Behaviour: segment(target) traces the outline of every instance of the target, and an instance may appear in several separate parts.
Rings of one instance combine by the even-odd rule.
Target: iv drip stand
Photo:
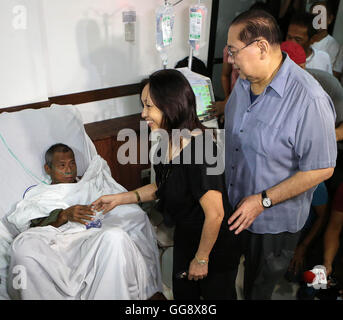
[[[190,51],[188,61],[188,67],[190,71],[192,68],[193,52],[193,48],[194,47],[190,46]]]

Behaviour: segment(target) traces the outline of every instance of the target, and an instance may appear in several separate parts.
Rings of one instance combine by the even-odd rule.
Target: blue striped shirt
[[[330,98],[315,79],[308,73],[297,65],[286,55],[283,64],[271,82],[252,104],[250,97],[250,82],[239,78],[225,108],[225,170],[229,199],[232,205],[236,206],[241,199],[247,196],[259,193],[278,184],[298,172],[331,167],[335,167],[337,152],[335,129],[335,112],[333,104]],[[298,232],[304,225],[309,213],[314,187],[298,196],[278,204],[262,212],[248,229],[253,232],[262,234],[267,233]]]

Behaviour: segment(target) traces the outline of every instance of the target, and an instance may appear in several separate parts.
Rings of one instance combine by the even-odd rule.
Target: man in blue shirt
[[[246,299],[270,299],[277,282],[285,273],[292,257],[302,228],[308,215],[314,189],[321,182],[331,177],[335,166],[337,150],[335,132],[335,112],[331,99],[312,76],[298,66],[280,49],[281,37],[279,28],[274,18],[268,13],[258,10],[252,10],[243,13],[236,17],[229,28],[228,39],[229,60],[239,72],[240,76],[229,99],[225,108],[225,165],[228,193],[231,204],[235,207],[235,211],[228,221],[230,228],[237,234],[247,229],[247,248],[245,255],[244,293]]]

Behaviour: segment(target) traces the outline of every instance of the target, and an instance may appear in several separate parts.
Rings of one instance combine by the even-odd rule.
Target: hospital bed
[[[53,105],[48,108],[42,108],[37,110],[29,109],[17,112],[0,114],[0,170],[1,180],[0,189],[1,195],[0,212],[0,299],[10,299],[6,287],[8,266],[10,261],[9,251],[10,245],[15,235],[13,228],[7,221],[6,216],[12,212],[29,187],[46,182],[48,178],[43,168],[45,151],[52,145],[59,142],[67,144],[74,150],[78,172],[78,176],[82,176],[93,158],[98,154],[94,145],[86,133],[79,112],[75,107],[70,105],[65,106]]]

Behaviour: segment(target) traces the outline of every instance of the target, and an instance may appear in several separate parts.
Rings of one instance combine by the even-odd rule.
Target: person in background
[[[321,8],[319,6],[326,8],[327,16],[327,24],[324,29],[315,29],[316,33],[311,37],[312,44],[312,48],[314,48],[325,52],[329,54],[332,68],[333,68],[337,58],[340,47],[339,43],[328,33],[328,29],[334,20],[335,16],[331,5],[329,1],[317,1],[310,7],[310,13],[314,15],[319,14],[314,12],[314,8]]]
[[[335,167],[336,145],[334,126],[335,112],[331,100],[315,79],[304,70],[300,68],[280,49],[281,35],[277,22],[270,14],[259,10],[250,10],[242,13],[236,17],[229,28],[227,41],[230,59],[238,70],[240,75],[225,108],[225,159],[226,177],[229,199],[236,210],[227,222],[236,235],[247,229],[244,280],[244,293],[246,299],[270,299],[277,283],[285,274],[299,239],[301,231],[308,217],[314,187],[331,176]]]
[[[212,111],[218,119],[218,123],[220,129],[224,127],[224,114],[225,106],[232,90],[239,75],[238,71],[234,68],[233,64],[228,62],[228,51],[226,45],[223,50],[223,61],[221,77],[221,82],[225,97],[224,101],[217,101],[212,107]]]
[[[301,45],[296,42],[289,40],[281,43],[280,47],[283,52],[287,53],[290,59],[294,61],[297,65],[304,69],[305,69],[306,65],[306,54],[304,49]]]
[[[328,276],[333,275],[337,278],[338,282],[343,286],[343,221],[343,182],[337,190],[332,204],[331,213],[328,225],[325,232],[324,241],[324,251],[323,264],[326,268],[327,274]]]
[[[302,276],[304,271],[310,270],[316,265],[321,264],[324,256],[324,264],[327,270],[327,276],[330,276],[332,271],[332,263],[339,247],[339,235],[343,225],[343,215],[340,214],[340,200],[343,195],[343,183],[336,193],[332,208],[330,222],[327,226],[329,203],[328,191],[323,181],[317,188],[313,195],[311,206],[310,214],[302,231],[301,236],[288,270],[286,277],[290,281],[294,280],[301,284],[297,294],[298,299],[313,299],[317,291],[308,290],[306,283],[303,282]],[[332,75],[319,70],[314,70],[310,69],[309,71],[320,83],[333,100],[337,114],[340,115],[340,119],[336,119],[336,123],[343,123],[343,89]],[[306,58],[304,50],[301,46],[294,42],[282,42],[281,47],[282,51],[287,53],[291,59],[304,69],[306,66]],[[336,138],[338,142],[341,139],[340,134],[341,129],[336,128]],[[343,278],[341,274],[340,280],[343,285]],[[323,230],[326,233],[324,238]],[[343,213],[343,205],[341,209]]]
[[[343,87],[343,45],[342,45],[339,52],[338,53],[333,69],[334,74],[339,81],[340,81]]]
[[[327,72],[317,69],[313,69],[307,68],[305,52],[303,48],[298,44],[292,41],[286,41],[281,44],[281,49],[288,54],[291,59],[301,67],[310,73],[320,84],[330,97],[334,105],[336,114],[335,129],[337,145],[337,157],[335,170],[331,178],[326,183],[330,197],[331,199],[336,191],[340,183],[343,179],[343,88],[335,77]]]
[[[238,71],[233,67],[233,64],[229,63],[228,62],[228,55],[227,46],[225,46],[223,50],[223,64],[221,78],[221,82],[222,86],[225,96],[225,104],[227,100],[227,99],[232,91],[237,79],[238,79],[239,75]],[[224,113],[224,110],[222,110],[222,113]]]
[[[309,216],[301,232],[300,238],[294,253],[294,255],[290,263],[286,277],[290,280],[296,279],[297,281],[301,281],[303,272],[307,270],[311,270],[315,265],[320,264],[323,250],[321,243],[323,236],[323,232],[327,223],[329,204],[328,192],[324,182],[322,182],[317,187],[313,195]]]
[[[337,153],[336,166],[334,172],[332,176],[326,183],[328,190],[330,198],[332,199],[338,187],[343,180],[343,88],[336,77],[324,71],[316,69],[306,69],[321,85],[331,98],[333,102],[335,108],[336,114],[335,129],[337,145]]]
[[[297,14],[292,17],[287,32],[286,41],[293,41],[301,45],[305,51],[306,55],[306,64],[307,68],[318,69],[325,71],[332,74],[332,67],[329,55],[325,52],[312,47],[311,48],[312,38],[315,33],[315,30],[312,25],[313,21],[313,15],[306,13],[302,14]]]
[[[305,8],[306,0],[267,0],[267,4],[270,5],[270,4],[274,7],[275,7],[277,2],[278,2],[278,15],[276,18],[274,14],[274,16],[278,22],[282,35],[282,39],[284,39],[287,33],[287,31],[290,21],[291,17],[295,15],[296,14],[301,14],[305,12]]]
[[[207,141],[216,151],[216,145],[212,136],[208,137],[203,126],[196,115],[196,103],[193,91],[187,80],[178,70],[166,70],[154,72],[147,80],[143,82],[144,87],[141,96],[143,106],[142,117],[153,131],[167,132],[167,141],[168,147],[165,154],[161,154],[161,158],[166,160],[162,163],[153,163],[156,174],[156,182],[129,192],[103,196],[94,202],[95,209],[106,212],[121,204],[143,202],[159,199],[158,205],[165,221],[175,226],[173,254],[173,291],[174,299],[236,299],[235,283],[241,253],[240,248],[240,237],[235,236],[228,228],[226,222],[232,211],[226,192],[224,172],[210,175],[207,170],[212,167],[207,162],[204,156],[205,148],[196,148],[199,144],[203,146]],[[171,131],[179,129],[192,133],[191,138],[173,136]],[[185,155],[189,155],[189,161],[185,160]],[[182,148],[175,148],[175,142]]]

